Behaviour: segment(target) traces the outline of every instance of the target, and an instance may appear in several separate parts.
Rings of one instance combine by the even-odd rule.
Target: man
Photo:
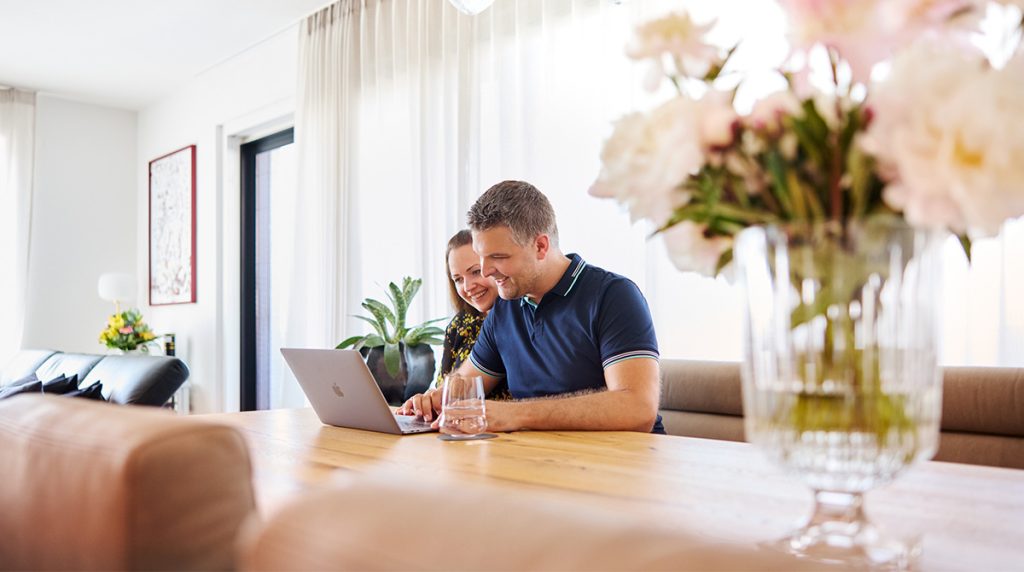
[[[506,181],[489,188],[467,213],[475,251],[481,258],[482,273],[495,281],[500,296],[486,319],[469,358],[456,372],[462,375],[482,377],[487,392],[506,376],[514,401],[488,401],[487,408],[488,429],[495,431],[536,430],[624,430],[664,433],[658,413],[660,383],[657,342],[649,309],[636,284],[624,277],[587,264],[580,256],[560,252],[554,212],[548,199],[531,184],[519,181]],[[434,420],[441,407],[441,390],[435,389],[411,398],[397,412]]]

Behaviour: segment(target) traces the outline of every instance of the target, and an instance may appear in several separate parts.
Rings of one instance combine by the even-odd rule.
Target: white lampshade
[[[449,0],[450,3],[457,9],[464,14],[472,16],[480,13],[487,9],[492,4],[494,0]]]
[[[101,299],[109,301],[119,301],[134,300],[136,291],[136,281],[133,275],[125,273],[105,273],[100,276],[98,283],[98,294]]]

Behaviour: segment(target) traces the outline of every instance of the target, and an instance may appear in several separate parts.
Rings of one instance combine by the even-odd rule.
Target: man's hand
[[[397,409],[396,413],[400,415],[414,415],[423,419],[428,422],[432,421],[441,410],[441,402],[442,394],[441,390],[436,388],[429,390],[422,394],[417,394],[413,396]]]

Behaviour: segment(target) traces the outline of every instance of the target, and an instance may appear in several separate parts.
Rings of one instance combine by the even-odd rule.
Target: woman
[[[441,367],[434,387],[441,387],[445,376],[459,367],[464,360],[468,359],[470,352],[478,337],[482,323],[497,299],[496,283],[482,275],[479,256],[472,250],[472,237],[469,230],[461,230],[450,239],[447,246],[446,255],[447,270],[450,278],[449,285],[450,298],[457,312],[446,330]],[[489,395],[490,398],[509,398],[507,383],[503,380]]]

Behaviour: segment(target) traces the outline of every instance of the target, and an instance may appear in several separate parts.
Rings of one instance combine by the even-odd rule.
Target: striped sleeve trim
[[[602,362],[602,368],[607,368],[616,363],[630,359],[643,358],[659,360],[660,358],[658,352],[647,350],[637,350],[633,351],[625,352],[610,357]]]
[[[505,378],[507,374],[495,372],[481,365],[475,357],[475,355],[471,353],[469,357],[471,362],[477,369],[486,374],[492,377],[499,378]]]

